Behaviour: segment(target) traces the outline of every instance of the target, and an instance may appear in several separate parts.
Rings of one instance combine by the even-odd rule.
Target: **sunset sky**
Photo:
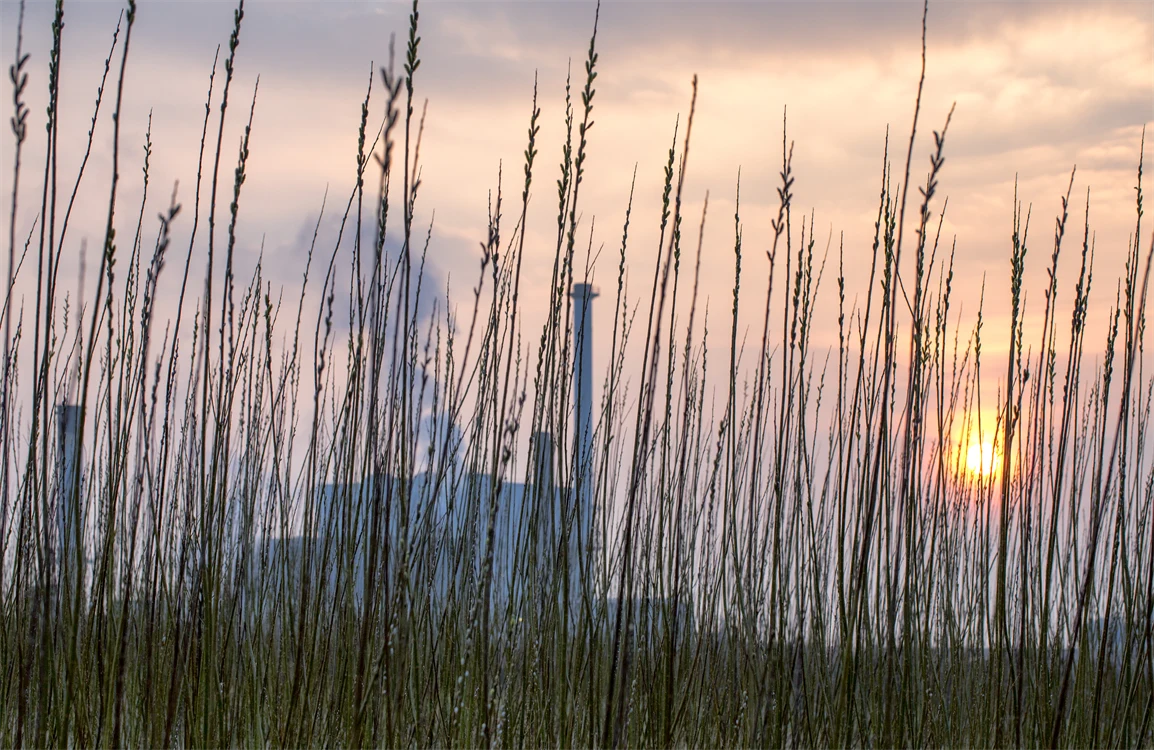
[[[704,195],[710,195],[702,289],[712,300],[711,331],[726,328],[733,271],[734,197],[740,169],[744,253],[742,325],[759,330],[781,155],[783,108],[788,108],[788,138],[794,142],[795,224],[813,211],[820,253],[832,236],[823,298],[835,306],[837,245],[843,232],[849,295],[864,290],[888,124],[894,168],[902,170],[918,80],[922,7],[921,2],[605,2],[600,11],[596,108],[582,197],[580,244],[602,249],[594,281],[611,290],[633,167],[638,175],[629,248],[632,297],[647,299],[658,226],[662,172],[677,116],[687,114],[693,74],[700,79],[686,194],[686,233],[695,237]],[[929,8],[927,78],[912,172],[914,183],[924,182],[933,137],[956,101],[938,197],[950,199],[942,241],[957,240],[957,299],[966,331],[972,325],[984,276],[989,354],[996,357],[1005,336],[1014,179],[1024,204],[1033,208],[1027,268],[1028,311],[1039,315],[1055,218],[1073,166],[1077,166],[1060,296],[1065,311],[1072,296],[1087,187],[1097,255],[1091,326],[1101,329],[1135,224],[1134,191],[1142,127],[1154,124],[1154,2],[938,2]],[[552,257],[567,66],[579,84],[595,13],[592,2],[429,2],[421,3],[421,61],[416,78],[417,108],[429,100],[416,224],[424,229],[435,211],[429,258],[431,280],[469,305],[499,163],[504,163],[507,232],[515,219],[534,76],[538,78],[541,131],[525,268],[527,332],[536,331],[543,316]],[[240,279],[245,279],[263,241],[267,276],[293,294],[326,188],[330,192],[319,246],[332,246],[340,213],[354,185],[357,128],[366,87],[373,76],[372,129],[383,115],[379,67],[387,62],[391,33],[401,54],[409,7],[395,2],[247,2],[224,142],[222,173],[230,183],[239,138],[258,74],[260,83],[240,215]],[[122,121],[120,235],[132,233],[139,208],[144,131],[151,109],[153,154],[147,219],[164,209],[177,179],[184,210],[175,227],[176,248],[187,247],[197,155],[209,74],[218,43],[226,52],[234,6],[228,2],[141,2],[132,36]],[[65,3],[60,176],[70,188],[81,156],[99,78],[121,7],[113,2]],[[29,60],[30,137],[26,145],[16,237],[26,236],[39,203],[51,3],[37,1],[27,6],[23,41]],[[75,280],[79,242],[87,237],[90,282],[102,236],[111,148],[108,100],[71,228],[62,279]],[[14,59],[18,2],[3,0],[0,16],[5,66]],[[5,131],[0,176],[5,202],[11,197],[13,138]],[[815,345],[837,344],[837,330],[827,326],[815,333]],[[608,352],[608,329],[596,328],[599,363]],[[165,280],[176,285],[179,268],[174,255]],[[155,220],[145,223],[147,243],[156,236]]]

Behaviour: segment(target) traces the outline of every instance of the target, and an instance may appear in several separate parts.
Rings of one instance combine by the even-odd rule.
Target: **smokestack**
[[[552,493],[553,485],[553,450],[551,433],[542,431],[532,433],[531,439],[532,453],[534,464],[534,481],[538,492],[543,496]]]
[[[57,407],[56,412],[59,447],[59,461],[57,514],[57,558],[61,584],[78,585],[83,579],[82,519],[80,509],[79,492],[74,492],[80,460],[80,437],[79,432],[80,406],[63,404]]]
[[[574,283],[572,289],[574,320],[573,326],[576,387],[574,450],[575,466],[574,488],[578,505],[576,517],[579,549],[592,549],[592,482],[593,478],[592,459],[592,336],[591,329],[592,317],[591,304],[593,299],[599,296],[599,290],[590,283]],[[588,561],[582,560],[583,566]]]
[[[551,432],[538,431],[531,435],[531,457],[534,469],[533,478],[533,486],[530,490],[529,499],[535,512],[531,517],[535,519],[539,542],[543,550],[553,551],[560,529],[560,514],[556,504],[557,496],[553,482],[553,445]]]

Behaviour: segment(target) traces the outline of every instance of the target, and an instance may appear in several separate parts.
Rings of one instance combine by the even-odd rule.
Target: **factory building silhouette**
[[[305,522],[297,535],[257,537],[244,560],[241,578],[249,580],[247,598],[280,586],[292,597],[301,593],[302,577],[308,575],[315,595],[318,586],[352,595],[348,602],[356,607],[366,596],[366,575],[376,531],[377,586],[381,559],[390,544],[394,560],[402,545],[412,577],[423,582],[437,600],[481,583],[488,561],[493,611],[542,591],[559,592],[572,620],[583,605],[612,619],[619,603],[596,578],[604,573],[603,544],[594,525],[592,300],[600,295],[592,284],[577,283],[572,286],[573,312],[572,340],[573,386],[571,445],[559,445],[550,432],[534,432],[529,439],[527,481],[500,481],[495,489],[490,472],[463,470],[455,459],[442,461],[437,472],[420,472],[405,481],[395,478],[314,487],[304,502]],[[92,586],[88,515],[84,511],[83,445],[79,432],[80,406],[57,406],[58,465],[54,529],[48,535],[60,588],[85,592]],[[668,611],[667,601],[637,597],[633,610],[656,626]],[[682,633],[693,632],[692,606],[684,601],[677,606]],[[388,509],[386,518],[374,518],[369,508]],[[491,549],[487,538],[490,515],[493,523]],[[569,477],[565,486],[556,481],[561,474]]]
[[[601,568],[601,543],[594,530],[593,491],[592,300],[599,295],[593,284],[573,284],[573,348],[574,384],[572,452],[565,451],[548,431],[532,433],[528,448],[528,481],[499,481],[496,490],[489,472],[461,470],[451,459],[438,472],[415,473],[410,483],[394,478],[349,485],[329,484],[317,491],[312,515],[316,522],[299,536],[267,539],[262,545],[271,570],[279,565],[286,575],[296,578],[307,547],[313,544],[311,577],[324,577],[331,591],[350,576],[358,599],[365,595],[365,575],[371,532],[368,508],[390,506],[388,524],[378,518],[377,527],[393,546],[406,541],[409,564],[416,575],[429,584],[435,597],[446,597],[454,587],[478,585],[484,572],[489,516],[493,514],[491,561],[492,599],[495,609],[525,592],[533,571],[564,571],[568,576],[570,616],[574,616],[582,594],[592,595],[592,578]],[[555,478],[562,473],[562,462],[569,462],[570,486],[559,486]],[[435,551],[423,546],[423,540],[437,540]]]

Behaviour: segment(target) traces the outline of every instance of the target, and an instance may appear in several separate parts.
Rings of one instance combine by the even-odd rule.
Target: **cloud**
[[[597,98],[580,210],[579,247],[603,248],[599,284],[610,280],[635,164],[637,179],[628,255],[634,294],[643,294],[657,245],[662,171],[678,115],[683,134],[692,74],[701,81],[684,210],[687,224],[696,228],[705,194],[710,193],[702,293],[725,299],[732,281],[736,180],[741,171],[747,300],[762,293],[781,154],[782,112],[787,106],[794,159],[797,218],[813,209],[820,246],[832,230],[834,249],[843,231],[850,264],[866,256],[872,236],[886,130],[890,127],[890,160],[901,173],[920,63],[920,2],[707,3],[605,2],[599,20]],[[1079,168],[1076,194],[1091,186],[1102,278],[1116,272],[1133,224],[1133,181],[1141,126],[1152,122],[1154,30],[1146,5],[1134,3],[934,2],[929,13],[927,80],[911,174],[919,181],[927,171],[930,136],[956,101],[940,195],[951,197],[945,232],[960,243],[959,286],[974,300],[985,274],[991,300],[1002,300],[1014,175],[1022,198],[1042,215],[1053,213],[1075,163]],[[429,257],[438,297],[451,278],[456,303],[470,304],[490,198],[503,168],[507,227],[515,216],[534,74],[542,113],[527,233],[525,280],[533,288],[547,289],[556,239],[556,181],[563,140],[564,82],[570,68],[578,89],[593,21],[594,3],[422,3],[417,106],[429,98],[416,222],[420,237],[436,211]],[[324,190],[330,192],[320,245],[331,251],[337,214],[353,189],[361,102],[372,77],[371,133],[385,114],[379,75],[395,32],[397,57],[403,54],[409,6],[404,3],[248,3],[221,156],[222,196],[230,193],[236,151],[258,73],[260,84],[238,227],[242,259],[250,268],[263,241],[267,272],[295,286]],[[121,128],[119,234],[130,234],[140,194],[141,143],[150,109],[153,119],[152,193],[145,219],[156,214],[177,179],[185,208],[174,230],[187,247],[208,74],[216,47],[227,44],[234,6],[224,2],[142,3],[132,43]],[[61,173],[72,184],[119,4],[74,2],[66,6]],[[103,223],[111,165],[110,104],[107,100],[69,237],[93,241]],[[33,56],[28,97],[33,119],[42,116],[51,5],[31,3],[24,45]],[[39,168],[25,168],[17,236],[27,231],[39,202]],[[42,126],[34,122],[24,154],[31,165],[44,153]],[[0,5],[6,54],[11,49],[16,3]],[[544,314],[544,294],[525,296],[527,327]],[[10,188],[11,138],[3,138],[4,193]],[[1028,260],[1029,284],[1043,279],[1039,255]],[[202,188],[200,239],[204,238],[208,188]],[[209,154],[215,148],[215,119],[210,123]],[[338,255],[346,265],[352,251],[343,246]]]

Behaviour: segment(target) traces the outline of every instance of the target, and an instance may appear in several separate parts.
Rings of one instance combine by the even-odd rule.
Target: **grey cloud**
[[[688,72],[703,72],[690,192],[713,189],[715,206],[730,197],[737,166],[743,164],[743,201],[753,235],[758,202],[772,203],[780,150],[780,106],[790,104],[791,138],[797,137],[798,207],[817,203],[819,230],[832,212],[837,234],[848,215],[872,219],[886,118],[894,124],[891,155],[905,137],[916,83],[921,3],[915,2],[703,3],[605,2],[600,20],[598,121],[585,196],[587,217],[599,214],[597,240],[615,246],[632,163],[641,162],[634,228],[653,226],[654,198],[675,115],[688,104]],[[463,298],[476,279],[476,244],[459,238],[483,229],[484,192],[500,155],[517,157],[524,144],[524,122],[535,68],[540,70],[544,138],[532,220],[548,241],[564,72],[570,57],[578,80],[593,21],[593,3],[471,3],[430,1],[422,4],[422,65],[418,73],[418,96],[432,99],[424,160],[427,190],[419,204],[440,210],[430,253],[429,301],[441,296],[451,268],[456,296]],[[242,31],[235,105],[244,108],[257,72],[263,76],[251,170],[242,200],[241,231],[271,232],[265,273],[284,273],[286,290],[297,287],[314,220],[278,229],[284,218],[314,211],[323,182],[348,177],[359,107],[371,61],[386,62],[390,33],[397,33],[397,54],[403,54],[408,5],[404,3],[249,2]],[[1033,103],[1002,118],[989,116],[988,98],[971,109],[962,101],[951,131],[943,191],[981,190],[1002,179],[981,170],[1069,170],[1061,149],[1074,153],[1150,116],[1150,83],[1118,85],[1105,68],[1048,62],[1048,57],[998,69],[1007,80],[1029,73],[1041,86],[1077,88],[1086,98],[1079,108],[1058,113]],[[169,97],[189,105],[178,112],[157,111],[157,124],[188,119],[168,154],[179,155],[182,198],[189,205],[205,86],[214,48],[228,43],[232,2],[142,2],[129,67],[145,86],[129,89],[130,103],[139,108]],[[1081,7],[1071,3],[934,2],[929,10],[930,80],[914,175],[924,170],[929,130],[939,128],[954,91],[943,90],[950,77],[935,78],[948,55],[1002,34],[1028,28]],[[66,4],[65,95],[88,106],[120,5],[108,2]],[[43,86],[51,3],[30,3],[26,44],[37,67],[33,86]],[[1095,12],[1129,15],[1150,36],[1148,5],[1095,5]],[[331,251],[335,238],[335,198],[348,188],[334,182],[319,246]],[[825,87],[823,64],[864,73],[859,79]],[[16,3],[2,3],[4,55],[11,53]],[[995,95],[1005,81],[961,76],[978,94]],[[975,220],[963,228],[963,243],[983,248],[985,225]],[[738,101],[719,86],[744,76],[754,80]],[[721,249],[729,240],[722,207],[710,209]],[[230,176],[237,134],[226,132],[222,171]],[[347,288],[349,248],[340,250],[338,289]],[[900,93],[863,91],[861,86],[896,80]],[[1046,146],[1046,163],[1021,149]],[[856,190],[863,209],[841,198]],[[763,210],[758,221],[764,235],[770,211]],[[342,162],[329,154],[339,138]],[[69,120],[86,129],[87,114]],[[752,126],[737,118],[767,118]],[[634,133],[658,123],[658,133]],[[517,167],[505,161],[507,181]],[[508,135],[510,146],[493,146]]]
[[[604,59],[616,54],[626,58],[652,49],[669,50],[703,61],[740,57],[748,53],[837,57],[883,52],[907,41],[916,46],[920,29],[922,3],[911,0],[888,2],[842,0],[806,2],[671,2],[657,1],[603,2],[598,32],[598,45]],[[469,23],[484,31],[476,36],[496,42],[512,41],[531,58],[567,50],[583,56],[592,28],[594,8],[593,2],[485,3],[432,3],[423,18],[432,16],[434,25],[451,14],[456,28]],[[1052,16],[1056,10],[1079,8],[1078,3],[996,2],[933,2],[929,12],[930,44],[960,41],[983,34],[1008,21]],[[1098,5],[1134,14],[1134,4],[1119,3]]]
[[[738,57],[745,53],[848,55],[884,50],[908,38],[915,44],[920,27],[920,1],[820,1],[814,2],[605,2],[600,12],[599,46],[604,56],[629,57],[651,48],[671,48],[691,58]],[[371,60],[386,62],[390,34],[397,34],[397,53],[403,55],[409,7],[406,3],[345,2],[249,2],[241,35],[240,65],[287,67],[294,75],[325,75],[335,67],[361,69]],[[422,42],[427,66],[441,59],[491,58],[503,44],[518,49],[520,59],[582,58],[593,26],[593,2],[425,2],[421,7]],[[227,45],[234,4],[221,0],[142,3],[137,15],[137,46],[202,64],[217,44]],[[929,19],[931,43],[957,41],[984,34],[1006,21],[1045,17],[1078,6],[1075,2],[932,2]],[[66,34],[73,43],[113,27],[122,4],[103,0],[66,4]],[[27,26],[47,38],[52,4],[30,3]],[[1144,17],[1134,3],[1104,3],[1095,7]],[[4,3],[5,26],[15,19],[16,3]]]

